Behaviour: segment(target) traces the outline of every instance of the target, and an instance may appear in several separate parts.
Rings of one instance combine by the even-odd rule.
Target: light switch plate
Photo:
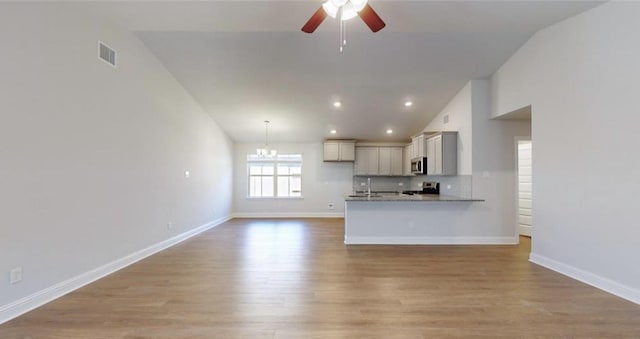
[[[15,284],[21,281],[22,281],[22,267],[18,267],[13,269],[10,271],[10,284]]]

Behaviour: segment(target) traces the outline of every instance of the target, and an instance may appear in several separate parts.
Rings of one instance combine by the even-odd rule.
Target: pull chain
[[[339,20],[340,29],[339,44],[339,50],[342,54],[343,51],[344,45],[344,37],[343,39],[344,31],[344,21],[342,20],[343,16],[343,7],[342,7],[338,10],[340,11]]]
[[[344,21],[342,21],[343,27],[343,46],[346,46],[347,41],[346,36],[346,22]]]

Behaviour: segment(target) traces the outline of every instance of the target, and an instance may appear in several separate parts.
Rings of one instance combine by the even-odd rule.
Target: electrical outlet
[[[15,284],[21,281],[22,281],[22,267],[18,267],[13,269],[10,271],[10,284]]]
[[[449,191],[452,187],[450,184],[446,186]]]
[[[167,225],[167,229],[170,230],[174,227],[173,226],[172,222],[168,222]]]
[[[359,184],[362,186],[366,186],[366,183],[362,182]]]
[[[404,186],[404,183],[400,182],[399,184],[398,182],[398,186],[402,186],[400,187]]]
[[[328,209],[333,210],[334,208],[334,204],[332,203],[328,203]]]
[[[185,171],[184,174],[185,178],[188,178],[186,179],[190,178],[190,173],[189,171]]]

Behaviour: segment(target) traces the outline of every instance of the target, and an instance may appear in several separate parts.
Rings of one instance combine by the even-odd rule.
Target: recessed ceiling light
[[[334,107],[336,108],[340,108],[342,105],[343,104],[339,101],[335,101],[333,104]]]
[[[331,134],[335,134],[338,132],[334,129],[330,131]]]
[[[406,101],[404,104],[405,107],[411,107],[413,104],[413,102],[411,101]]]
[[[393,130],[391,129],[387,129],[386,132],[388,134],[392,134],[393,132]]]

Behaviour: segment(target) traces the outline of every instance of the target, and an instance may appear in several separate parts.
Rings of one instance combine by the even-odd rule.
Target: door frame
[[[517,136],[514,143],[515,145],[514,149],[515,155],[515,198],[516,202],[515,207],[515,233],[518,238],[521,234],[520,230],[519,215],[520,204],[519,203],[520,192],[519,185],[519,150],[518,146],[520,141],[529,141],[532,143],[532,136]],[[533,238],[533,223],[532,221],[531,229],[531,233],[529,237]],[[533,159],[532,161],[532,182],[533,180]],[[533,188],[532,190],[532,201],[533,199]],[[533,150],[532,152],[532,160],[533,158]],[[533,218],[533,212],[532,214],[532,220]]]

